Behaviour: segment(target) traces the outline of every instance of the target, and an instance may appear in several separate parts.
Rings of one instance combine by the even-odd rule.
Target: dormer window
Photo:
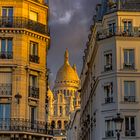
[[[34,21],[38,21],[38,13],[36,12],[31,10],[29,14],[30,19]]]

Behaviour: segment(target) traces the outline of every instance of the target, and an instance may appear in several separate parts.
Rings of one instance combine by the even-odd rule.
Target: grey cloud
[[[54,76],[53,77],[54,79],[58,69],[63,63],[63,58],[65,49],[68,48],[70,53],[70,60],[71,64],[76,63],[79,74],[81,69],[82,64],[82,60],[83,50],[85,49],[86,45],[85,45],[88,38],[90,24],[92,24],[92,18],[94,14],[95,4],[97,3],[96,0],[50,0],[50,18],[51,38],[51,47],[49,51],[48,60],[48,66],[51,70]]]

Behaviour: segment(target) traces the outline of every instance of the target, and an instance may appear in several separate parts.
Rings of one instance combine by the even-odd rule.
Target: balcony
[[[112,69],[112,64],[109,64],[104,66],[104,70],[105,72],[113,70]]]
[[[115,27],[115,29],[111,30],[110,28],[104,29],[101,30],[97,32],[97,34],[96,38],[98,41],[113,37],[114,36],[129,37],[140,37],[140,27],[132,27],[132,28],[128,30],[129,29],[125,30],[124,27]]]
[[[36,63],[39,63],[39,57],[36,55],[31,55],[29,56],[30,62]]]
[[[29,97],[39,99],[39,88],[31,86],[29,86]]]
[[[0,52],[0,59],[12,59],[13,57],[13,52],[7,52],[9,51],[5,52],[7,51],[4,51]]]
[[[105,132],[105,136],[108,137],[114,137],[114,131],[113,130],[109,130]]]
[[[124,96],[124,101],[127,102],[136,102],[136,97],[134,96]]]
[[[0,96],[11,96],[12,94],[12,84],[5,83],[1,83],[0,86]]]
[[[124,0],[126,1],[118,0],[110,0],[109,4],[108,2],[106,13],[108,13],[115,12],[119,10],[120,11],[130,11],[132,12],[135,11],[133,12],[140,11],[140,2],[137,0]]]
[[[29,19],[28,18],[20,17],[0,17],[0,29],[3,28],[10,28],[8,29],[13,28],[20,28],[25,29],[23,28],[30,30],[46,35],[49,35],[49,33],[46,25],[43,24]]]
[[[105,101],[106,105],[108,103],[113,103],[113,97],[107,97],[106,99],[105,97]]]
[[[38,133],[42,133],[46,134],[47,132],[46,126],[45,122],[37,121],[31,121],[26,119],[16,118],[0,118],[0,131],[13,131],[11,132],[15,131],[26,132]]]
[[[124,68],[126,70],[134,70],[135,68],[135,64],[133,63],[124,63],[123,69]]]
[[[136,130],[126,130],[125,132],[125,136],[136,136]]]
[[[63,136],[66,135],[66,130],[54,129],[53,130],[53,134],[57,136],[58,134],[58,136],[61,135]]]

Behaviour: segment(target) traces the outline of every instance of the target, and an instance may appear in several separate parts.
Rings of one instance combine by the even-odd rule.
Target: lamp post
[[[121,118],[120,113],[117,113],[117,115],[114,119],[113,117],[114,124],[115,122],[117,136],[117,140],[120,140],[120,133],[122,130],[122,125],[124,120],[125,119]]]

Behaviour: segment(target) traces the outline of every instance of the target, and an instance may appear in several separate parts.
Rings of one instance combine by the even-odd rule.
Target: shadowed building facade
[[[74,111],[75,109],[79,108],[80,104],[80,96],[78,91],[77,90],[79,89],[80,81],[76,70],[76,66],[74,64],[73,68],[69,63],[69,57],[68,50],[66,50],[64,58],[64,63],[60,68],[57,73],[57,74],[54,87],[53,90],[53,94],[49,89],[48,93],[49,103],[49,108],[48,121],[53,128],[54,139],[59,140],[66,140],[66,127],[70,119],[70,113]]]
[[[120,140],[140,140],[140,132],[139,134],[140,126],[140,63],[140,1],[138,0],[102,0],[101,4],[98,4],[96,8],[96,14],[94,17],[94,23],[91,27],[91,33],[89,34],[89,38],[83,59],[83,67],[81,75],[81,116],[80,118],[81,132],[79,136],[79,140],[116,140],[119,134],[116,134],[116,124],[113,118],[114,118],[119,111],[123,120],[122,128],[122,132],[118,131],[120,134]]]
[[[0,140],[28,140],[46,140],[51,139],[51,136],[48,136],[46,130],[46,118],[45,114],[46,112],[45,108],[46,106],[45,102],[46,94],[46,59],[47,53],[49,46],[49,41],[50,39],[48,29],[48,7],[44,0],[0,0],[0,64]]]

